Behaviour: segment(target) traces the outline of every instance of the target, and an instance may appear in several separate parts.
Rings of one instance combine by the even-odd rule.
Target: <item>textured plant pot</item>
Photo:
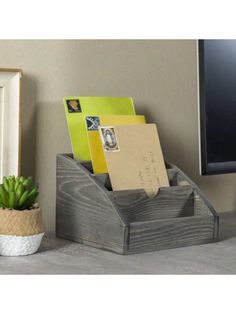
[[[0,235],[0,255],[5,256],[18,256],[34,254],[39,249],[44,233],[40,233],[42,234],[38,234],[30,236],[18,236]]]
[[[44,233],[44,229],[42,217],[42,212],[40,208],[19,211],[19,210],[4,209],[0,208],[0,255],[9,256],[14,256],[27,255],[35,253],[38,249],[41,243]]]

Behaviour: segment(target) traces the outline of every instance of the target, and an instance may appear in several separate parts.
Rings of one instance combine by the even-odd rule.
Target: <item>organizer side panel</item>
[[[175,218],[177,219],[163,220],[141,223],[134,223],[130,225],[130,233],[128,254],[144,252],[178,247],[208,243],[214,241],[215,237],[214,235],[215,225],[215,221],[213,216],[204,216],[206,217],[196,216],[197,217]]]
[[[204,194],[192,180],[181,171],[178,167],[174,166],[172,168],[177,170],[177,174],[176,178],[179,185],[185,186],[189,185],[193,187],[194,189],[194,215],[197,216],[213,216],[215,224],[214,229],[214,236],[217,241],[219,234],[219,216],[214,208]]]
[[[57,236],[78,242],[88,244],[93,246],[110,250],[123,254],[124,250],[125,234],[125,226],[106,194],[90,177],[86,171],[71,159],[59,155],[57,159],[57,189],[56,212],[56,232]]]
[[[195,190],[194,197],[194,211],[195,215],[212,215],[212,214],[207,205],[204,201]]]

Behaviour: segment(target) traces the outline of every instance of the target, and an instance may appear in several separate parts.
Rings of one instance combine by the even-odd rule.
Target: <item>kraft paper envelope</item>
[[[108,172],[105,158],[100,137],[98,130],[99,125],[103,126],[108,125],[124,125],[145,123],[145,117],[141,115],[101,115],[97,116],[85,116],[87,127],[87,133],[90,151],[90,154],[94,173],[106,173]]]
[[[159,187],[165,187],[169,186],[169,183],[166,170],[161,148],[156,126],[155,124],[141,124],[137,125],[100,126],[99,131],[102,142],[109,174],[113,190],[144,189],[150,198],[158,193]]]
[[[90,115],[97,115],[101,114],[114,115],[119,114],[126,115],[135,115],[135,111],[133,102],[132,98],[126,97],[64,97],[64,105],[70,137],[74,159],[81,160],[90,160],[90,154],[87,135],[86,134],[86,127],[85,116]]]

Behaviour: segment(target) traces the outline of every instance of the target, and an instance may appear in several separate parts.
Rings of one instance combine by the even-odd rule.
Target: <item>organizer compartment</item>
[[[137,253],[179,247],[207,243],[213,241],[215,232],[215,227],[214,218],[211,216],[204,217],[198,216],[194,216],[190,217],[184,217],[177,219],[165,219],[146,222],[136,222],[130,224],[128,253]]]
[[[131,224],[133,222],[147,221],[159,219],[175,218],[179,217],[192,216],[194,215],[194,191],[192,187],[188,186],[172,186],[168,188],[160,188],[158,194],[153,198],[148,198],[147,194],[143,190],[121,191],[117,191],[111,192],[111,198],[118,207],[121,212]]]
[[[96,247],[113,251],[120,254],[129,254],[210,242],[217,239],[219,226],[219,218],[213,207],[194,183],[179,169],[173,165],[167,165],[167,170],[170,183],[170,187],[160,189],[157,195],[153,198],[148,198],[144,190],[112,191],[108,175],[93,175],[91,162],[74,161],[71,155],[64,154],[57,156],[57,192],[56,215],[56,230],[57,236]]]

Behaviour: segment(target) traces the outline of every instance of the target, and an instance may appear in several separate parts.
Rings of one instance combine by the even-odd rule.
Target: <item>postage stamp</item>
[[[75,113],[82,112],[79,100],[77,99],[67,99],[66,101],[68,109],[68,112],[71,113]]]
[[[114,127],[110,126],[100,126],[99,129],[102,142],[105,152],[116,152],[120,150],[119,147],[118,142],[115,131]]]
[[[98,128],[100,124],[99,117],[97,116],[87,116],[86,118],[87,130],[90,131],[98,131]]]

